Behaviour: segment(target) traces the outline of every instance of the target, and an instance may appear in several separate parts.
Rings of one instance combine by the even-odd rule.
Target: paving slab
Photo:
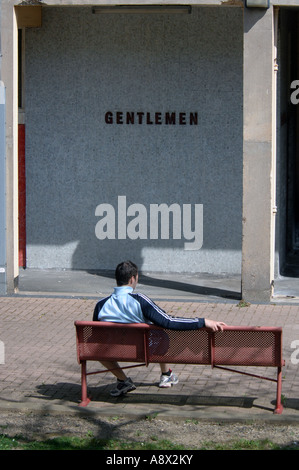
[[[0,365],[0,409],[25,409],[38,411],[107,415],[111,416],[129,415],[137,417],[158,415],[166,419],[195,419],[223,421],[258,420],[278,423],[293,422],[299,423],[299,306],[291,304],[251,304],[241,307],[237,300],[195,300],[181,301],[178,297],[171,300],[159,299],[159,305],[170,314],[175,316],[212,318],[225,321],[228,325],[283,326],[283,354],[286,364],[283,370],[282,394],[285,408],[281,415],[273,414],[277,384],[266,381],[212,368],[208,366],[178,365],[172,366],[180,380],[177,385],[168,390],[158,388],[159,366],[151,364],[147,367],[131,369],[130,375],[138,389],[121,398],[110,398],[109,391],[115,382],[110,373],[89,376],[88,383],[92,399],[87,408],[80,408],[80,368],[76,358],[75,320],[91,320],[94,305],[97,299],[93,297],[69,297],[57,292],[53,295],[31,295],[24,292],[18,295],[0,297],[0,338],[4,353]],[[276,369],[257,368],[257,373],[275,378]]]

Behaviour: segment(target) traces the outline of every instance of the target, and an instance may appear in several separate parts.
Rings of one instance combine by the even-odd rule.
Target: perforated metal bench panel
[[[77,332],[78,360],[104,360],[130,362],[161,362],[194,364],[270,366],[276,367],[282,364],[282,330],[278,328],[264,327],[225,327],[223,332],[218,331],[214,333],[204,328],[198,330],[182,331],[162,329],[153,325],[139,324],[125,324],[104,322],[76,322]]]
[[[107,322],[82,322],[78,322],[77,327],[77,336],[78,358],[79,362],[83,360],[96,360],[133,362],[145,362],[145,343],[144,328],[136,324],[134,326],[115,323],[111,324]]]
[[[282,353],[281,342],[282,330],[274,328],[243,328],[239,327],[238,329],[228,328],[222,333],[218,332],[213,336],[214,350],[214,356],[211,362],[216,365],[270,366],[274,367],[282,365]]]
[[[157,330],[151,329],[148,334],[149,336],[149,341],[148,360],[152,363],[161,363],[200,364],[206,365],[211,364],[211,338],[207,330],[203,329],[187,331],[167,330],[162,330],[161,335],[161,341],[160,352],[158,347],[156,352],[151,346],[151,340],[154,334],[157,334]]]

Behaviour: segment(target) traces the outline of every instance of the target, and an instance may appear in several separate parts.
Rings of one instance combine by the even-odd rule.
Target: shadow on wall
[[[165,273],[164,275],[160,273],[145,273],[140,270],[139,277],[139,285],[156,288],[161,292],[165,289],[165,292],[169,291],[173,291],[177,293],[208,297],[215,297],[230,300],[241,300],[241,285],[239,289],[226,289],[225,286],[228,279],[224,276],[219,277],[204,275],[182,273],[182,274]],[[89,274],[103,278],[111,279],[114,283],[115,278],[113,270],[104,270],[92,271],[86,270]],[[239,283],[239,280],[234,279],[231,284],[236,287]],[[138,266],[142,266],[142,262],[140,258],[139,263],[135,260],[133,260]],[[223,287],[214,287],[213,284],[216,284]]]

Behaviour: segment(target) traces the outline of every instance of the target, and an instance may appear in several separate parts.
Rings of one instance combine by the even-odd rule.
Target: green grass
[[[223,444],[219,444],[212,442],[207,442],[196,448],[189,448],[185,446],[175,445],[169,441],[165,440],[160,440],[156,438],[149,438],[147,442],[129,442],[121,440],[111,439],[106,440],[96,439],[90,435],[83,438],[75,437],[58,437],[42,440],[28,440],[21,436],[9,437],[2,434],[0,437],[0,451],[5,450],[91,450],[299,450],[299,444],[295,443],[282,447],[275,444],[268,440],[250,440],[242,439]]]
[[[180,450],[184,448],[173,444],[166,440],[156,440],[152,442],[129,442],[113,439],[96,439],[92,437],[79,438],[77,437],[58,437],[42,440],[30,440],[26,439],[21,436],[17,436],[13,438],[4,435],[0,435],[0,450],[52,450],[166,450]]]

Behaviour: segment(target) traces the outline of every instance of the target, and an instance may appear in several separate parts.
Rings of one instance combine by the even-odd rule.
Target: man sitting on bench
[[[104,321],[124,323],[151,323],[166,329],[187,330],[195,330],[204,327],[211,329],[213,331],[222,331],[223,327],[225,323],[202,318],[178,318],[169,316],[166,312],[157,306],[153,301],[143,294],[133,292],[138,282],[138,268],[132,261],[126,261],[119,264],[116,268],[115,273],[115,277],[117,285],[111,295],[100,300],[95,307],[93,317],[93,321]],[[117,384],[115,389],[110,392],[111,396],[116,397],[136,389],[134,383],[126,375],[116,362],[102,361],[103,366],[111,371],[117,379]],[[169,368],[167,364],[160,364],[161,372],[159,387],[166,388],[178,383],[178,378]],[[161,343],[163,349],[163,339],[160,331],[157,338]],[[157,344],[152,344],[152,347],[157,347]]]

